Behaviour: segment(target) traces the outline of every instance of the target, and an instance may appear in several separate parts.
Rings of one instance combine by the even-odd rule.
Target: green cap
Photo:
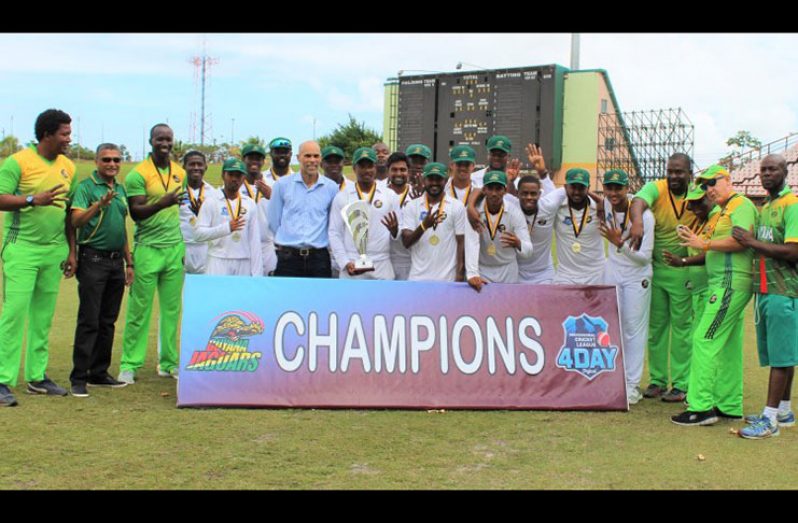
[[[270,149],[281,148],[285,148],[292,149],[292,144],[290,140],[286,138],[282,137],[277,137],[272,140],[269,144]]]
[[[500,184],[506,188],[507,183],[507,179],[506,174],[502,171],[494,170],[486,173],[483,178],[483,185],[486,185],[494,183]]]
[[[613,184],[625,186],[628,186],[629,182],[629,178],[627,173],[623,170],[619,169],[613,169],[605,172],[603,179],[603,184]]]
[[[509,154],[511,151],[512,145],[510,140],[506,136],[500,135],[495,135],[488,139],[487,143],[487,147],[488,151],[496,149],[501,150]]]
[[[407,156],[416,155],[422,156],[428,160],[432,157],[432,153],[430,148],[425,145],[421,144],[412,144],[406,148],[405,153]]]
[[[459,145],[452,148],[449,154],[450,160],[457,163],[462,162],[466,162],[475,163],[476,151],[471,147],[467,145]]]
[[[369,147],[359,147],[353,154],[352,162],[353,166],[362,160],[369,160],[376,164],[377,156],[375,151]]]
[[[567,184],[580,184],[589,187],[590,179],[590,175],[588,171],[584,169],[580,168],[572,168],[567,171],[565,179]]]
[[[689,201],[697,201],[702,199],[706,194],[704,190],[702,190],[700,186],[694,186],[688,193],[684,200]]]
[[[427,164],[424,168],[423,173],[423,177],[434,176],[439,176],[444,178],[448,177],[447,166],[442,163],[437,162],[433,162]]]
[[[702,173],[697,176],[697,179],[704,180],[709,180],[715,178],[719,176],[723,176],[730,177],[728,170],[724,167],[718,164],[714,164],[709,167]]]
[[[248,144],[243,147],[241,154],[242,158],[250,154],[259,154],[265,157],[266,153],[265,148],[258,144]]]
[[[240,160],[236,158],[231,157],[224,161],[222,168],[222,171],[233,172],[238,171],[246,175],[247,170],[245,164]]]
[[[343,150],[336,146],[330,145],[325,147],[321,150],[322,159],[326,159],[327,157],[335,155],[339,156],[344,159],[345,155]]]

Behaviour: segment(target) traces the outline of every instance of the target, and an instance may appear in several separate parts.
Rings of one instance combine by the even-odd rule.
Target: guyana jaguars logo
[[[219,316],[219,320],[212,332],[205,350],[195,351],[186,370],[195,371],[254,372],[258,367],[263,353],[248,351],[249,338],[264,333],[264,325],[261,319],[250,313],[238,311],[232,311]]]
[[[570,316],[563,322],[564,336],[564,343],[557,357],[557,367],[573,372],[578,372],[590,381],[602,372],[612,372],[616,370],[615,362],[618,352],[618,347],[611,345],[607,322],[601,317],[591,317],[584,313],[578,317]]]

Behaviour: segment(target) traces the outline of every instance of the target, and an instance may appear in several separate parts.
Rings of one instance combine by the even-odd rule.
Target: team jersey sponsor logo
[[[562,324],[564,332],[564,343],[557,356],[556,366],[570,372],[577,372],[590,381],[603,372],[614,372],[616,368],[615,362],[618,352],[618,347],[613,345],[608,330],[608,323],[601,317],[591,317],[584,313],[579,316],[569,316]]]
[[[381,200],[375,200],[373,203],[374,207],[377,208],[381,208],[382,206],[383,205]]]
[[[186,369],[188,371],[254,372],[258,367],[262,356],[261,352],[250,352],[248,346],[250,337],[263,334],[264,330],[263,321],[255,315],[247,312],[237,311],[231,311],[217,317],[218,321],[210,335],[209,340],[205,348],[194,352]]]

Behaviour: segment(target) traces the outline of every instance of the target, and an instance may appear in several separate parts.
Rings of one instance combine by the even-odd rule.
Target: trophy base
[[[362,273],[376,270],[371,259],[362,257],[354,262],[354,271],[359,274]]]

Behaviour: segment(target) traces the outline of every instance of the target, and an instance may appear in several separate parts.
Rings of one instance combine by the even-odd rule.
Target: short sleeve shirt
[[[696,226],[697,219],[694,213],[688,210],[686,206],[685,195],[678,196],[671,193],[669,189],[667,179],[662,179],[646,183],[634,196],[645,201],[653,213],[655,221],[654,234],[654,248],[653,257],[654,265],[667,266],[662,253],[665,249],[680,257],[688,256],[686,248],[680,245],[681,241],[678,237],[676,229],[679,224],[692,228]]]
[[[63,155],[59,155],[52,162],[39,155],[36,147],[32,146],[16,153],[5,160],[0,168],[0,194],[7,194],[28,196],[47,191],[58,185],[62,185],[67,192],[64,196],[69,200],[73,197],[77,186],[76,169],[74,163]],[[69,202],[61,202],[62,206],[27,206],[15,211],[6,212],[4,219],[4,242],[15,242],[19,241],[44,245],[58,245],[66,242],[65,228],[66,210]]]
[[[168,169],[158,169],[150,157],[138,165],[127,175],[125,182],[128,198],[136,196],[146,196],[146,204],[151,205],[155,203],[168,192],[172,192],[180,188],[184,188],[186,176],[183,167],[172,161]],[[167,247],[183,242],[180,224],[179,209],[177,205],[173,205],[156,213],[148,218],[136,222],[135,243],[154,247]]]
[[[92,217],[87,224],[78,229],[77,241],[78,245],[85,245],[95,249],[109,251],[123,251],[126,241],[125,219],[128,213],[127,196],[124,186],[114,180],[113,189],[116,194],[110,204]],[[84,180],[79,184],[72,202],[72,209],[86,210],[93,204],[101,199],[111,187],[94,171],[90,177]]]
[[[777,244],[798,243],[798,197],[791,192],[789,186],[785,186],[777,198],[767,201],[761,211],[756,236],[759,241]],[[785,261],[760,255],[754,261],[753,291],[760,293],[777,294],[795,298],[798,297],[798,267]]]
[[[727,253],[710,250],[706,255],[706,266],[708,278],[709,288],[723,288],[747,292],[751,292],[753,252],[750,248],[739,252]],[[733,226],[738,226],[748,230],[753,230],[757,221],[757,210],[754,204],[743,195],[734,193],[721,209],[719,217],[710,237],[711,242],[730,237]]]

